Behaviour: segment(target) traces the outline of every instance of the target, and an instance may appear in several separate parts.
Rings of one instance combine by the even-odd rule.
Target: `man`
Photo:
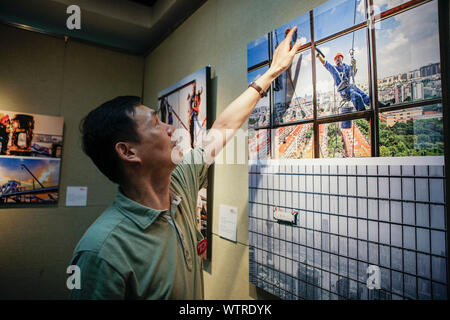
[[[198,115],[200,110],[199,110],[201,99],[201,95],[203,92],[203,88],[199,89],[201,90],[196,91],[196,85],[194,81],[193,87],[192,94],[188,94],[187,100],[189,101],[189,127],[191,142],[191,147],[194,148],[195,146],[196,141],[195,128],[196,122],[198,125]]]
[[[340,52],[335,55],[334,59],[335,65],[331,65],[327,60],[326,62],[324,55],[318,50],[317,56],[325,68],[329,71],[333,78],[337,89],[343,99],[347,100],[351,100],[353,105],[357,111],[362,111],[366,109],[366,106],[370,106],[370,99],[368,95],[363,91],[350,82],[350,78],[355,76],[357,71],[356,66],[356,62],[353,58],[351,66],[347,64],[343,63],[344,55]],[[387,106],[380,102],[379,102],[379,106]]]
[[[74,299],[203,299],[202,263],[203,237],[196,226],[196,207],[198,190],[205,185],[208,167],[212,160],[247,119],[264,92],[268,89],[272,81],[287,69],[300,45],[288,48],[293,30],[275,52],[270,68],[221,113],[204,139],[204,146],[193,149],[182,158],[179,147],[172,137],[174,127],[160,121],[155,111],[143,105],[137,97],[118,97],[103,104],[89,113],[82,123],[83,149],[103,174],[120,186],[114,202],[88,229],[76,247],[71,263],[81,269],[81,289],[73,289],[70,297]]]

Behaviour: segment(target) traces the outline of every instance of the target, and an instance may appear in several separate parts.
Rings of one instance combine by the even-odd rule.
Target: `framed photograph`
[[[269,33],[269,45],[272,53],[292,27],[299,27],[293,38],[303,40],[291,66],[273,82],[267,100],[258,105],[250,118],[248,146],[249,154],[249,277],[251,283],[283,299],[346,300],[448,300],[448,261],[446,211],[449,198],[445,192],[448,160],[445,155],[448,132],[445,128],[445,111],[449,91],[441,61],[446,59],[442,31],[448,26],[439,14],[446,10],[445,1],[431,0],[330,0]],[[252,46],[248,45],[247,80],[254,79],[271,65],[272,54],[266,62],[259,58]],[[290,214],[287,220],[279,219],[279,211]],[[297,213],[298,219],[288,220]]]
[[[207,66],[188,76],[162,91],[158,94],[159,106],[159,114],[161,121],[173,125],[177,130],[176,134],[181,136],[184,141],[188,141],[188,149],[192,149],[201,144],[201,141],[206,130],[210,128],[212,124],[213,117],[210,105],[210,88],[211,68]],[[197,207],[197,219],[198,229],[207,241],[207,250],[203,257],[208,260],[211,260],[212,216],[212,187],[213,165],[210,166],[208,174],[208,187],[200,190],[198,194]]]
[[[62,153],[63,131],[64,118],[58,117],[0,110],[0,206],[10,206],[15,204],[34,203],[47,204],[58,203],[60,165]]]

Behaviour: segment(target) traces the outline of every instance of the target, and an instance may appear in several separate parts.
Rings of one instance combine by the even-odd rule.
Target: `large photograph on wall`
[[[64,118],[43,115],[6,111],[0,110],[0,206],[7,206],[26,203],[56,203],[58,199],[60,165],[62,153],[63,131]]]
[[[202,138],[211,125],[212,117],[209,105],[210,67],[206,67],[188,76],[162,91],[158,94],[159,108],[159,114],[161,121],[172,125],[177,129],[175,133],[180,140],[184,141],[184,148],[183,153],[202,144]],[[203,256],[206,260],[211,258],[211,212],[212,208],[211,183],[212,175],[210,166],[208,177],[208,187],[200,190],[198,194],[197,205],[197,227],[207,241],[207,249]]]
[[[289,22],[279,21],[281,26],[247,45],[247,81],[253,81],[270,67],[273,52],[291,28],[299,27],[293,38],[303,42],[288,70],[272,83],[266,100],[260,100],[249,120],[249,277],[251,283],[284,299],[345,300],[433,300],[448,299],[447,208],[444,144],[448,138],[444,130],[444,97],[449,91],[441,81],[441,44],[438,14],[441,2],[437,0],[373,0],[373,10],[368,10],[365,0],[331,0]]]

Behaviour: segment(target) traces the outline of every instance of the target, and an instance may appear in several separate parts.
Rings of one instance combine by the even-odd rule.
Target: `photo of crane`
[[[49,203],[56,203],[58,199],[58,190],[60,167],[60,160],[50,158],[0,157],[0,207],[11,204],[28,203],[38,203],[42,204]]]

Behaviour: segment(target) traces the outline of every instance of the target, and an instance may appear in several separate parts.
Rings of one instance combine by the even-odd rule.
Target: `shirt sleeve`
[[[198,191],[202,188],[206,187],[208,182],[208,171],[209,165],[206,161],[206,156],[204,150],[200,148],[195,148],[188,152],[185,156],[183,162],[177,166],[171,176],[178,181],[178,183],[183,185],[187,189],[190,194],[192,201],[197,202],[197,197]]]
[[[335,71],[332,65],[327,61],[326,61],[325,65],[324,65],[327,70],[331,73],[334,74]]]
[[[81,288],[79,289],[75,288],[71,290],[70,299],[75,300],[103,300],[126,299],[126,286],[123,277],[106,261],[98,256],[95,252],[83,251],[73,259],[71,265],[77,265],[80,269],[81,282],[80,280]]]

